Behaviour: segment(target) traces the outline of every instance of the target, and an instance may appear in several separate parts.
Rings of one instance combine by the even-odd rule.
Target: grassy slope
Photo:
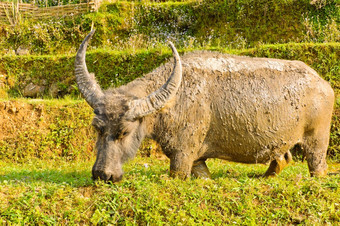
[[[340,200],[340,183],[339,164],[330,164],[330,172],[338,170],[338,174],[331,175],[325,178],[309,178],[306,163],[294,163],[289,166],[276,178],[264,179],[259,177],[267,168],[263,165],[250,165],[231,163],[220,160],[209,160],[208,165],[212,172],[213,180],[192,179],[185,181],[169,178],[168,171],[169,160],[160,160],[154,157],[144,158],[138,157],[124,166],[126,174],[122,182],[114,185],[93,182],[90,178],[91,167],[95,159],[76,162],[54,161],[30,161],[20,164],[0,162],[0,223],[77,224],[82,223],[89,224],[106,223],[137,224],[180,224],[184,225],[201,224],[259,224],[323,224],[328,223],[335,224],[340,223],[340,214],[339,210]]]
[[[239,48],[253,47],[262,43],[315,42],[324,42],[339,41],[339,8],[336,0],[319,1],[303,0],[220,0],[196,0],[180,2],[164,1],[157,3],[150,3],[150,1],[114,1],[110,3],[103,3],[97,12],[55,19],[47,18],[43,20],[18,20],[16,26],[11,26],[0,24],[0,53],[9,53],[20,48],[28,49],[31,54],[37,54],[74,53],[80,42],[93,27],[97,29],[97,34],[92,43],[98,48],[109,47],[118,50],[130,48],[145,48],[163,43],[169,39],[176,40],[176,45],[182,48],[191,47],[213,46]]]

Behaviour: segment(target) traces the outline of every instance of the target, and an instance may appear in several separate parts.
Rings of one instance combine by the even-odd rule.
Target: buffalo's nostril
[[[92,171],[92,176],[93,180],[97,180],[98,179],[102,180],[106,182],[110,181],[114,183],[114,182],[118,182],[118,181],[122,180],[123,175],[118,176],[114,176],[114,174],[109,172],[101,171],[95,170],[97,171]]]
[[[111,174],[106,173],[103,171],[97,170],[92,172],[92,176],[94,180],[100,179],[106,181],[110,179],[111,178]]]
[[[115,183],[113,182],[118,182],[122,180],[123,176],[124,175],[121,175],[117,177],[112,176],[111,179],[112,182]]]

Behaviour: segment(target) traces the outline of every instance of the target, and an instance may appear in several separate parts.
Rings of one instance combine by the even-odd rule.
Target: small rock
[[[15,51],[16,55],[29,55],[29,49],[21,47],[20,47]]]
[[[34,83],[30,83],[24,88],[23,92],[23,96],[28,97],[33,97],[42,96],[45,89],[45,86],[41,86],[33,84]]]
[[[58,96],[58,94],[60,91],[57,83],[53,83],[49,88],[49,92],[48,90],[50,96],[54,98]]]

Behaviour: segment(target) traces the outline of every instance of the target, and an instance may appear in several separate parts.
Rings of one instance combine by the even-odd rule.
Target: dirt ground
[[[1,101],[0,104],[0,140],[14,137],[19,131],[23,131],[27,129],[43,129],[46,127],[46,123],[42,123],[44,117],[43,105],[39,104],[32,104],[20,101],[11,100],[9,101]]]

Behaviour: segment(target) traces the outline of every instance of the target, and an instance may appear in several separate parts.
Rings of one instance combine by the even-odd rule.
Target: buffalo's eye
[[[92,124],[95,129],[100,133],[103,133],[105,128],[105,124],[104,121],[101,120],[97,118],[94,118]]]
[[[94,109],[94,113],[97,115],[101,113],[100,112],[98,109]]]
[[[122,139],[129,134],[128,133],[128,132],[125,131],[123,132],[120,131],[114,134],[115,135],[110,135],[109,139],[112,140],[118,140]]]

